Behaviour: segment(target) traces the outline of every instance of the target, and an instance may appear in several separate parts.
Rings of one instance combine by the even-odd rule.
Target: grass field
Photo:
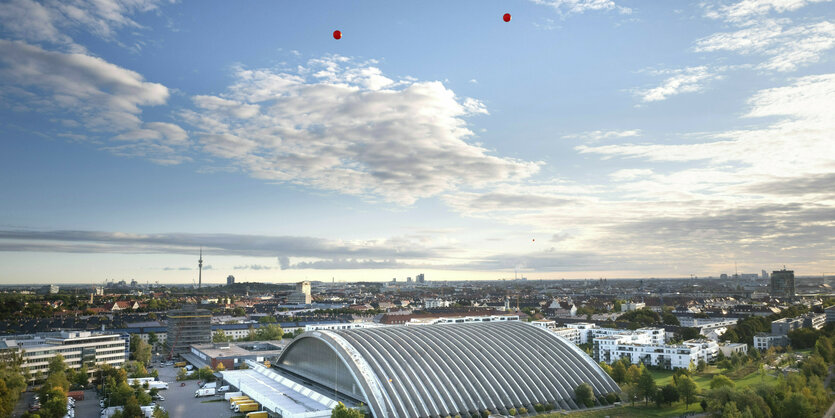
[[[664,417],[679,416],[686,413],[701,413],[702,409],[698,402],[690,405],[686,410],[683,402],[676,403],[671,406],[663,406],[659,408],[652,403],[645,407],[643,402],[636,402],[634,406],[625,406],[588,411],[583,411],[567,414],[573,418],[632,417]],[[778,379],[773,375],[767,374],[764,378],[755,370],[740,379],[732,379],[737,387],[746,387],[763,382],[769,384],[775,383]],[[715,374],[719,374],[719,370],[711,365],[704,373],[694,374],[692,378],[702,391],[709,390],[710,382]],[[673,371],[651,370],[657,386],[661,387],[673,382]],[[564,415],[559,413],[544,416],[556,418]]]

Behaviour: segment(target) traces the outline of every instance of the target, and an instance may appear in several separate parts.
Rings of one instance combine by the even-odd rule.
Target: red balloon
[[[511,15],[509,13],[505,13],[503,16],[504,23],[505,22],[510,22],[511,20]]]
[[[334,39],[338,40],[341,39],[342,35],[341,31],[337,30],[333,32],[333,35]]]

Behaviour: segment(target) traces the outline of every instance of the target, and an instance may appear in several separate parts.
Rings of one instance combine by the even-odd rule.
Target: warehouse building
[[[343,397],[349,397],[367,406],[373,417],[407,417],[468,416],[485,410],[505,414],[512,408],[526,408],[532,412],[536,404],[550,404],[558,409],[571,410],[582,408],[574,400],[574,389],[583,382],[589,383],[598,399],[611,392],[620,392],[617,384],[589,357],[575,346],[549,330],[518,321],[493,321],[415,326],[395,326],[344,330],[307,332],[296,338],[284,351],[276,364],[281,371],[311,382]]]

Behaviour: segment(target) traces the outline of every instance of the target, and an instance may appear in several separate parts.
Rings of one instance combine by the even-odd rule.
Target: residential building
[[[627,312],[637,310],[646,307],[646,303],[640,302],[628,302],[621,304],[621,312]]]
[[[232,285],[235,283],[235,277],[232,275],[228,275],[227,278],[226,282],[227,286]]]
[[[88,373],[94,372],[99,364],[108,364],[115,367],[120,367],[125,363],[127,343],[121,335],[110,333],[94,333],[87,331],[60,331],[62,332],[41,333],[0,337],[0,351],[9,351],[22,353],[23,362],[22,367],[30,372],[31,380],[39,377],[47,371],[50,360],[59,354],[63,356],[68,367],[72,369],[79,369],[83,365],[87,367]]]
[[[825,309],[825,315],[826,319],[825,321],[826,323],[835,322],[835,305],[834,305]]]
[[[720,353],[721,351],[724,356],[728,357],[735,353],[746,355],[748,350],[748,345],[744,343],[720,343],[719,346]]]
[[[754,347],[760,351],[765,351],[772,347],[780,347],[787,346],[789,343],[788,337],[785,335],[776,335],[763,333],[759,333],[754,335],[753,339]]]
[[[563,328],[552,328],[551,331],[560,336],[564,338],[570,342],[576,345],[580,345],[580,333],[578,329],[574,328],[565,327]]]
[[[492,315],[488,316],[458,316],[446,317],[424,318],[412,318],[403,325],[423,325],[446,324],[456,323],[455,324],[467,323],[486,322],[511,321],[518,321],[520,320],[518,315]]]
[[[424,309],[441,308],[445,308],[450,306],[450,302],[440,299],[428,299],[424,300]]]

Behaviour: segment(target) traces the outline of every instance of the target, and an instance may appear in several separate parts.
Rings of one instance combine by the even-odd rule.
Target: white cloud
[[[633,129],[631,130],[599,130],[583,132],[574,134],[564,135],[562,138],[566,139],[577,138],[592,142],[601,140],[631,137],[636,137],[641,135],[641,130],[637,129]]]
[[[794,11],[810,4],[828,2],[832,0],[743,0],[734,3],[725,5],[706,4],[708,17],[735,22],[743,21],[760,16],[766,15],[772,12],[781,13],[789,11]]]
[[[612,0],[530,0],[534,3],[552,7],[560,13],[564,15],[573,14],[581,14],[587,11],[604,11],[615,10],[622,14],[629,14],[633,11],[630,8],[618,5]]]
[[[148,156],[166,165],[184,157],[174,157],[175,147],[186,145],[187,134],[181,127],[172,124],[160,122],[144,122],[141,118],[142,107],[166,104],[170,94],[168,89],[160,84],[145,81],[141,75],[98,58],[78,53],[53,52],[19,41],[0,40],[0,94],[33,111],[54,111],[65,112],[76,117],[78,129],[85,128],[85,134],[96,137],[112,135],[116,143],[105,147],[119,154]],[[60,123],[68,129],[74,129],[71,124]]]
[[[615,181],[621,181],[634,180],[643,177],[647,177],[653,175],[653,170],[649,169],[622,169],[614,172],[610,174],[610,178],[611,178]]]
[[[142,28],[139,24],[128,16],[154,10],[165,0],[49,0],[38,2],[31,0],[11,0],[0,3],[0,25],[15,38],[34,43],[48,43],[62,46],[73,52],[84,52],[86,48],[74,42],[67,32],[82,30],[109,41],[115,40],[116,31],[126,28]]]
[[[743,54],[757,54],[769,57],[767,61],[761,64],[758,68],[777,71],[793,71],[800,66],[818,62],[824,52],[835,47],[835,23],[825,22],[792,26],[790,21],[785,19],[781,20],[767,19],[753,23],[747,27],[734,32],[716,33],[696,41],[695,51],[700,52],[733,51]]]
[[[463,186],[479,186],[499,181],[529,176],[538,170],[538,164],[490,155],[489,151],[466,141],[473,136],[464,118],[487,112],[483,104],[475,99],[459,98],[441,83],[390,79],[371,63],[356,63],[344,57],[336,56],[313,60],[291,73],[260,69],[253,70],[241,68],[235,70],[236,82],[222,96],[196,96],[193,101],[197,109],[183,112],[182,117],[198,131],[200,145],[210,154],[232,160],[238,167],[261,179],[295,183],[337,192],[365,196],[379,196],[389,201],[405,204]]]
[[[660,72],[660,74],[671,74],[668,78],[664,80],[661,85],[653,88],[636,90],[636,93],[643,102],[648,102],[661,101],[678,94],[696,92],[703,90],[706,82],[721,78],[717,73],[706,66],[698,66]]]

